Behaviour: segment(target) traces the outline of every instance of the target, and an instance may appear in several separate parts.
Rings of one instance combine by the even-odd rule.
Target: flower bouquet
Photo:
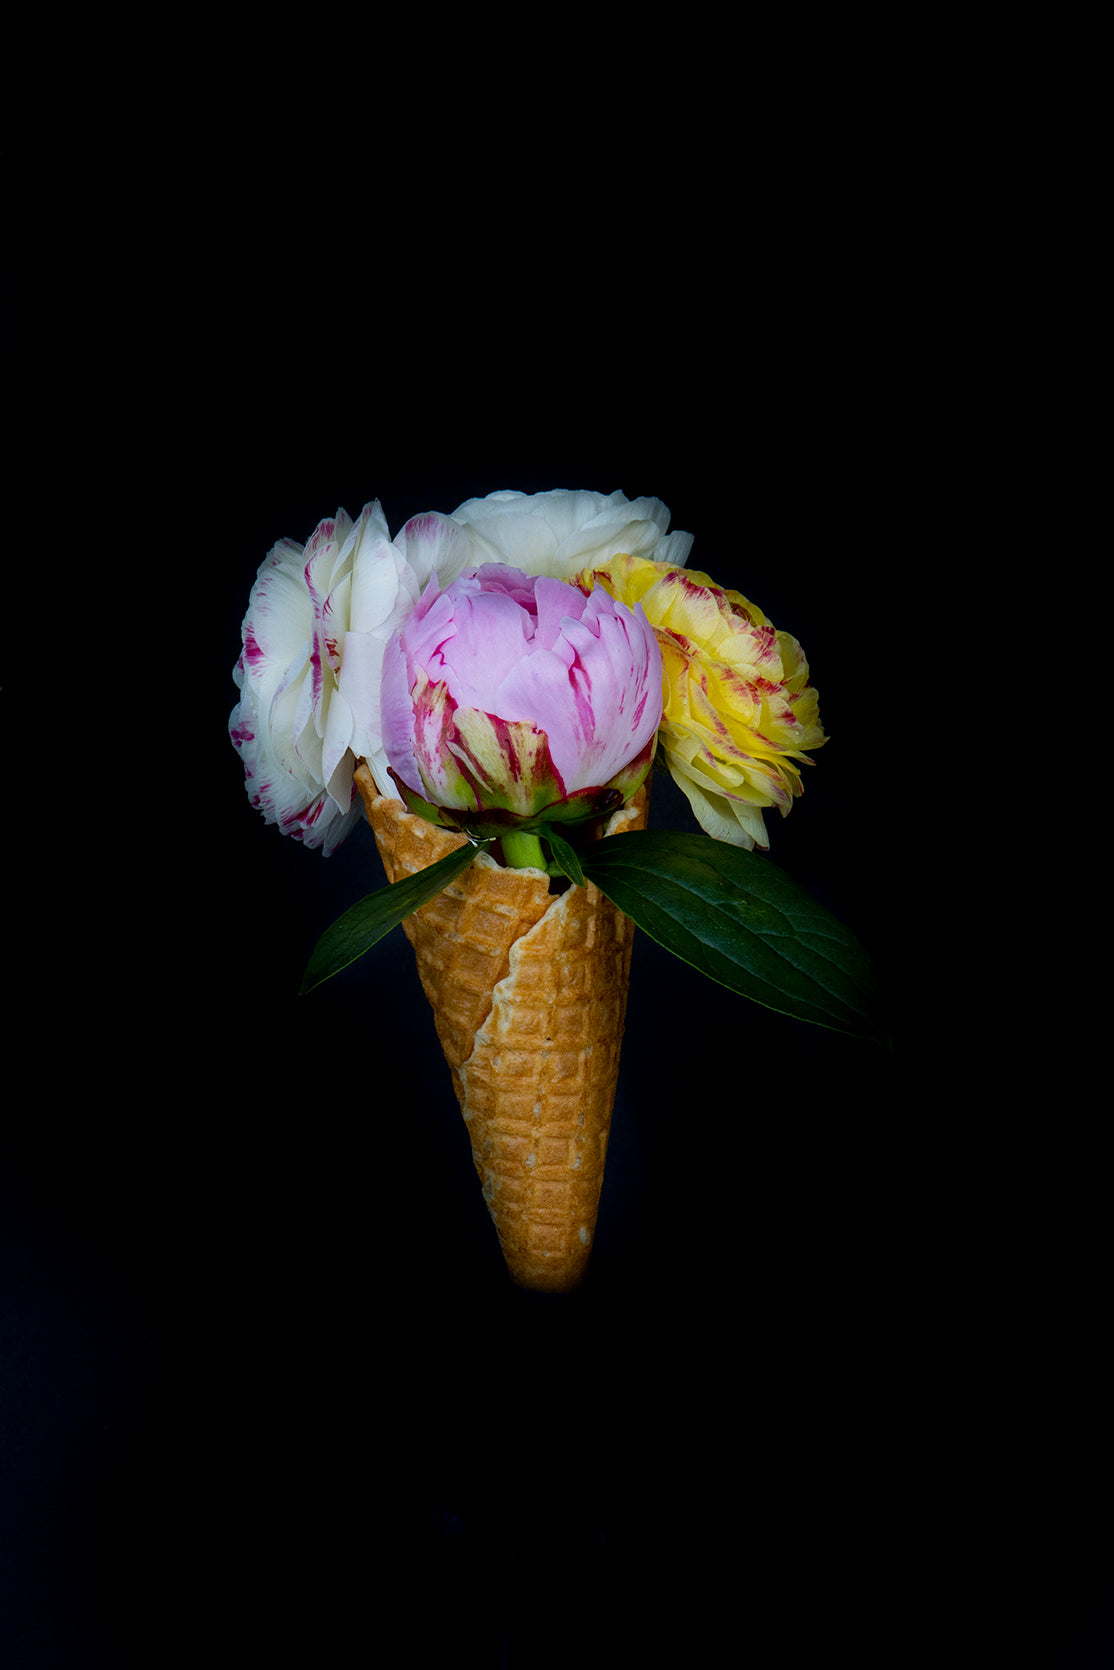
[[[392,541],[379,501],[321,522],[306,546],[280,540],[260,567],[244,621],[230,734],[244,764],[250,802],[285,833],[329,855],[366,813],[389,883],[354,905],[319,939],[302,983],[308,993],[401,923],[411,943],[471,1143],[473,1159],[512,1280],[526,1288],[565,1292],[582,1280],[590,1257],[617,1081],[634,927],[733,992],[803,1020],[882,1041],[869,960],[851,933],[764,856],[766,810],[786,814],[802,788],[800,766],[826,741],[801,647],[740,594],[687,567],[693,536],[668,530],[669,512],[659,500],[561,490],[531,496],[506,491],[412,518]],[[700,832],[646,828],[653,766],[666,768],[689,800]]]

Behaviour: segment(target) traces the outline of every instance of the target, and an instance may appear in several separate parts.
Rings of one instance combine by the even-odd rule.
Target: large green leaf
[[[714,980],[752,1000],[801,1020],[887,1043],[871,962],[861,944],[836,918],[765,857],[695,833],[636,831],[596,843],[581,854],[585,875],[631,919],[663,947]]]
[[[482,847],[468,843],[422,871],[368,895],[344,913],[320,938],[310,958],[300,990],[304,994],[352,963],[405,918],[440,892],[471,864]]]

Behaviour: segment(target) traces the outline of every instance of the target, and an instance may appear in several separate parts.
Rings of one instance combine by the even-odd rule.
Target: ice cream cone
[[[435,898],[404,921],[470,1138],[473,1158],[512,1280],[521,1287],[550,1291],[573,1289],[587,1269],[594,1234],[617,1078],[629,980],[633,924],[590,883],[551,893],[549,877],[541,870],[504,868],[482,853],[472,865]],[[462,845],[464,840],[407,812],[400,801],[382,796],[367,765],[361,762],[355,776],[390,882],[415,873]],[[646,826],[647,786],[608,822],[607,837]]]

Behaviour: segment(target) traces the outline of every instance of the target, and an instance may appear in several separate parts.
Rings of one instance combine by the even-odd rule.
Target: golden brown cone
[[[629,981],[633,924],[591,884],[551,894],[548,876],[536,869],[504,869],[482,853],[470,868],[404,922],[470,1137],[473,1158],[512,1279],[521,1287],[562,1292],[575,1287],[586,1271],[594,1235],[616,1084]],[[390,882],[427,867],[466,841],[407,812],[400,801],[381,796],[369,768],[361,761],[355,776]],[[607,836],[645,827],[649,788],[646,784],[607,824]]]

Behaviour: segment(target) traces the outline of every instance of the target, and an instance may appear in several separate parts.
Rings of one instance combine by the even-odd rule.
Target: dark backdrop
[[[804,1663],[835,1649],[861,1663],[905,1663],[924,1646],[997,1639],[964,1632],[968,1606],[1084,1650],[1104,1547],[1086,1534],[1096,1479],[1060,1424],[1053,1448],[1016,1447],[1013,1394],[1029,1363],[1010,1322],[1031,1298],[985,1215],[1010,1165],[982,1069],[959,1073],[936,999],[960,957],[928,872],[963,836],[963,790],[955,791],[952,617],[941,601],[942,488],[955,451],[916,398],[934,379],[909,311],[830,263],[822,292],[804,262],[744,282],[693,219],[683,298],[662,249],[636,266],[575,271],[524,319],[491,296],[477,315],[417,236],[400,239],[390,286],[370,263],[305,296],[302,267],[262,260],[231,290],[208,268],[130,371],[128,446],[108,447],[95,511],[104,591],[149,574],[143,607],[102,614],[66,757],[67,818],[51,832],[51,897],[63,897],[70,931],[24,990],[38,1093],[5,1128],[0,1247],[5,1260],[4,1615],[12,1668],[205,1662],[216,1644],[243,1663],[289,1649],[308,1663],[339,1663],[353,1627],[373,1662],[534,1666],[561,1652],[581,1663]],[[875,956],[898,1046],[893,1055],[743,1004],[637,939],[622,1071],[591,1276],[575,1297],[532,1297],[508,1285],[415,970],[401,932],[310,1000],[295,993],[316,935],[383,875],[365,826],[329,861],[282,838],[250,809],[226,730],[241,618],[257,567],[274,541],[379,496],[389,523],[498,489],[554,486],[658,495],[696,539],[690,563],[741,589],[805,646],[829,738],[788,821],[770,817],[771,857],[850,925]],[[1063,1531],[1038,1583],[1016,1589],[1001,1533],[1048,1487]],[[659,778],[653,820],[691,828],[687,805]],[[1086,1362],[1091,1313],[1063,1335]]]

